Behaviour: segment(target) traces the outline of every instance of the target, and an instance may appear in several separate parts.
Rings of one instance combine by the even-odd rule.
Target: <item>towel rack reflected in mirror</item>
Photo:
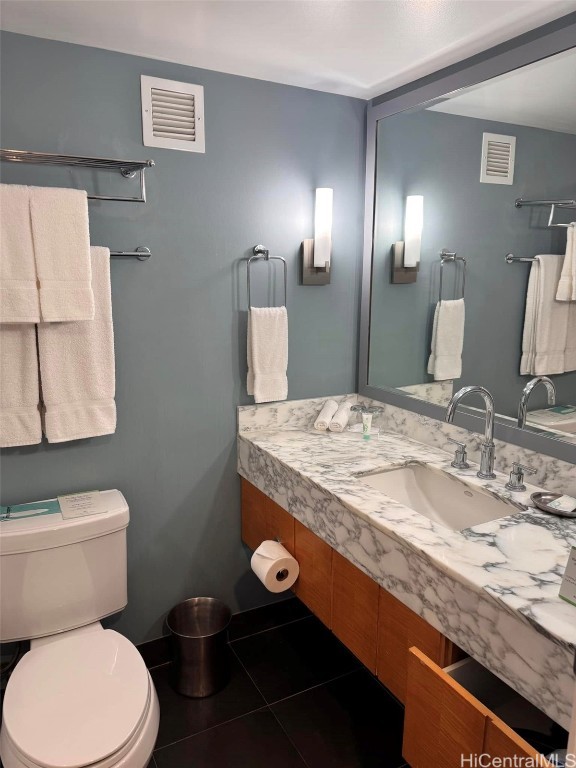
[[[572,225],[568,223],[553,223],[556,208],[564,210],[569,209],[576,209],[576,199],[537,200],[526,200],[522,198],[517,198],[515,201],[515,208],[542,206],[550,206],[550,213],[547,226],[551,228],[566,228]]]
[[[531,263],[536,261],[536,257],[523,257],[515,256],[511,253],[509,253],[505,256],[505,260],[507,264],[518,263]]]
[[[284,306],[287,307],[287,265],[286,261],[283,257],[275,256],[270,256],[269,251],[262,245],[256,245],[253,249],[253,255],[247,259],[247,287],[248,309],[252,306],[251,297],[251,267],[254,261],[264,259],[265,261],[278,260],[283,262],[284,292]]]

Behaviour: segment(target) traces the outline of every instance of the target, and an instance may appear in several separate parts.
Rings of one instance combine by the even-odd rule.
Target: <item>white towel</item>
[[[30,196],[29,187],[17,185],[0,184],[0,323],[34,323],[40,321],[40,307],[30,213]]]
[[[428,364],[428,373],[434,376],[434,380],[444,380],[460,378],[462,371],[462,353],[464,337],[465,315],[465,308],[464,299],[456,300],[443,300],[438,303],[435,310],[432,337],[431,352]]]
[[[556,301],[556,292],[562,268],[562,255],[537,255],[531,267],[527,293],[525,319],[522,344],[522,356],[520,368],[520,375],[547,375],[563,373],[567,370],[566,365],[570,362],[567,356],[567,345],[572,346],[573,331],[571,334],[571,342],[568,341],[568,325],[572,316],[570,303]]]
[[[324,404],[318,415],[318,416],[314,424],[314,428],[319,431],[326,431],[334,415],[338,409],[338,403],[332,399],[328,399]]]
[[[94,303],[91,284],[87,194],[84,190],[31,187],[16,185],[0,185],[0,202],[2,209],[0,237],[1,245],[0,256],[1,322],[19,323],[88,320],[94,318]]]
[[[288,321],[286,307],[277,307],[259,308],[251,307],[249,312],[247,349],[248,353],[248,371],[247,384],[248,394],[253,394],[256,403],[283,400],[287,399],[288,385],[287,380],[288,344]]]
[[[92,286],[95,302],[95,318],[90,321],[55,323],[43,323],[38,326],[38,341],[44,410],[44,432],[49,442],[60,442],[114,433],[116,426],[114,347],[110,283],[110,251],[106,248],[92,247],[91,251],[92,271]]]
[[[571,223],[567,229],[567,245],[560,279],[558,283],[556,298],[559,301],[576,301],[576,223]]]
[[[30,323],[22,324],[0,324],[0,447],[7,447],[40,444],[42,435],[39,402],[39,385],[36,337],[36,326]]]
[[[41,318],[43,322],[77,321],[93,319],[95,310],[91,279],[91,265],[88,218],[87,194],[85,190],[30,187],[30,206],[37,276],[39,283]]]
[[[350,413],[353,402],[349,401],[345,401],[340,404],[329,425],[330,431],[337,432],[342,432],[347,427],[350,416]]]

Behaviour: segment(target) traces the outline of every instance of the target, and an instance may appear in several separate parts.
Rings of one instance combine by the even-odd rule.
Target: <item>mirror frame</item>
[[[366,177],[363,262],[361,301],[358,388],[360,394],[440,421],[444,420],[445,408],[400,392],[399,389],[376,387],[369,384],[370,320],[371,312],[373,243],[375,203],[377,132],[378,122],[385,118],[420,106],[429,105],[450,93],[475,85],[576,47],[576,11],[539,28],[410,84],[373,99],[367,109]],[[543,454],[576,464],[576,445],[502,423],[497,416],[495,424],[495,438]],[[454,423],[474,433],[484,433],[484,418],[465,411],[459,410]]]

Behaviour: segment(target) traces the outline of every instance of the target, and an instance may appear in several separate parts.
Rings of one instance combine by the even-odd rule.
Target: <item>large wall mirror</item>
[[[422,102],[426,88],[420,88],[410,100],[410,94],[371,107],[369,118],[367,211],[371,227],[366,236],[360,386],[367,394],[440,418],[453,393],[465,385],[482,384],[494,397],[502,438],[576,462],[576,227],[570,224],[576,221],[576,48],[568,45],[570,29],[576,47],[576,23],[573,17],[561,34],[544,35],[544,47],[533,41],[516,49],[500,66],[494,61],[490,78],[478,80],[482,67],[472,66],[459,77],[470,84]],[[553,403],[550,386],[538,385],[530,396],[524,429],[517,429],[519,402],[525,385],[538,374],[549,377],[556,391]],[[480,431],[480,401],[468,400],[465,426]]]

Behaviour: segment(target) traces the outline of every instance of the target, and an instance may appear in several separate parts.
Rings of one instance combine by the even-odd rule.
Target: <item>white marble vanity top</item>
[[[477,464],[472,464],[469,470],[456,470],[451,467],[452,454],[393,432],[384,432],[366,442],[358,433],[336,433],[302,429],[277,428],[273,430],[244,431],[238,436],[239,446],[245,441],[257,450],[250,450],[250,466],[244,466],[243,452],[239,450],[239,473],[256,484],[259,476],[270,475],[269,458],[273,458],[290,471],[282,479],[293,476],[296,494],[299,478],[318,490],[313,503],[322,505],[322,498],[335,499],[357,517],[427,558],[435,567],[467,587],[488,595],[502,607],[537,629],[542,634],[572,652],[576,646],[576,608],[559,599],[558,592],[571,545],[576,545],[576,521],[552,516],[524,506],[530,503],[530,494],[540,488],[528,485],[526,492],[512,494],[504,488],[508,476],[499,472],[495,481],[483,481],[476,478]],[[433,522],[365,484],[357,475],[403,465],[410,460],[416,460],[480,486],[510,504],[510,515],[499,520],[474,526],[463,531],[454,531]],[[366,551],[363,557],[374,557],[374,553]]]

